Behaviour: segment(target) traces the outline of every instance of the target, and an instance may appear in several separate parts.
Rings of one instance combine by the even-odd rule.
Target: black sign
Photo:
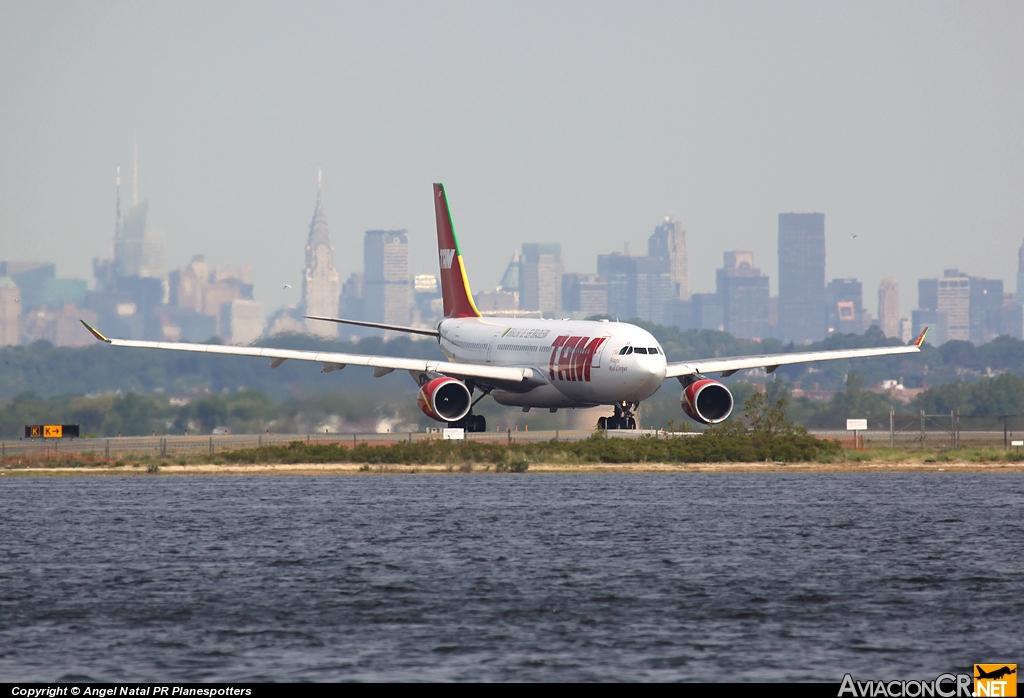
[[[76,424],[72,425],[25,425],[25,438],[78,438],[80,434],[79,425]]]

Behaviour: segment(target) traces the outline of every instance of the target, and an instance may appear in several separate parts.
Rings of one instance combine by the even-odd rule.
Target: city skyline
[[[376,5],[243,7],[71,6],[56,13],[32,4],[10,6],[0,31],[0,55],[11,68],[0,79],[7,108],[0,116],[0,234],[6,259],[31,259],[48,249],[64,275],[85,278],[91,271],[78,249],[102,251],[109,243],[112,175],[118,161],[128,173],[138,127],[140,199],[149,198],[148,220],[167,237],[165,268],[178,268],[200,251],[215,265],[252,265],[254,283],[267,309],[288,303],[283,284],[299,285],[303,251],[283,242],[307,216],[315,168],[324,166],[324,200],[332,214],[334,246],[356,246],[367,229],[407,229],[414,272],[432,272],[430,182],[446,182],[474,287],[493,288],[517,242],[539,240],[561,243],[566,269],[587,269],[594,253],[642,245],[653,224],[669,213],[687,229],[691,291],[712,289],[722,249],[751,250],[775,285],[774,217],[782,211],[824,211],[829,217],[827,278],[858,277],[868,289],[892,275],[904,289],[950,265],[1015,285],[1013,259],[998,248],[1019,237],[1024,221],[1024,124],[1011,116],[1021,111],[1023,9],[1019,4],[844,6],[798,3],[737,6],[693,3],[641,8],[624,18],[614,5],[412,7],[398,15]],[[344,279],[358,268],[358,255],[347,255],[338,272]],[[469,38],[462,42],[436,42],[452,32]],[[378,51],[381,36],[394,43],[395,51]],[[914,303],[903,293],[902,314]]]
[[[873,324],[882,326],[883,335],[905,339],[931,324],[936,344],[952,338],[982,344],[1001,334],[1021,336],[1021,301],[1005,290],[1003,280],[971,276],[956,269],[943,269],[942,278],[918,278],[917,306],[912,313],[913,321],[899,310],[898,282],[887,276],[878,286],[877,318],[864,303],[863,283],[855,277],[834,278],[825,285],[826,230],[824,213],[779,213],[777,255],[787,277],[779,285],[792,299],[770,295],[770,278],[755,267],[751,250],[726,250],[713,293],[694,293],[691,301],[681,299],[688,285],[686,233],[681,223],[667,216],[648,238],[648,255],[630,255],[628,242],[623,251],[595,255],[597,275],[585,270],[565,270],[559,244],[521,242],[497,289],[477,288],[485,310],[542,312],[547,317],[593,314],[640,319],[687,329],[721,329],[738,337],[814,341],[834,332],[859,333]],[[87,292],[85,280],[58,278],[53,261],[3,260],[4,273],[31,279],[24,309],[48,305],[48,312],[24,316],[24,336],[74,343],[74,308],[128,336],[197,340],[214,335],[245,344],[265,333],[300,330],[328,337],[338,336],[336,328],[301,320],[303,313],[336,316],[396,324],[432,322],[431,295],[422,284],[436,277],[414,273],[409,258],[409,236],[406,230],[368,230],[364,232],[364,266],[343,287],[333,263],[333,246],[322,204],[322,176],[318,173],[316,207],[309,227],[301,301],[264,313],[264,304],[255,299],[250,267],[210,267],[202,254],[192,256],[191,264],[161,275],[164,237],[148,228],[146,199],[138,203],[137,162],[133,167],[132,205],[126,218],[121,218],[120,167],[116,177],[113,258],[93,260],[95,289]],[[1024,268],[1024,244],[1018,249],[1018,282]],[[30,296],[41,294],[55,300],[47,305]],[[510,269],[516,269],[514,288],[508,288]],[[510,297],[500,302],[494,293]]]

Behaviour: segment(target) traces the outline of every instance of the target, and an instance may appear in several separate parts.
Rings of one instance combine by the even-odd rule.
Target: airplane
[[[409,372],[419,387],[417,403],[429,418],[469,432],[486,432],[486,419],[472,410],[487,395],[503,406],[521,407],[525,413],[535,408],[551,410],[610,406],[614,413],[598,420],[597,428],[610,430],[637,429],[637,407],[672,378],[678,379],[682,387],[681,408],[691,419],[703,424],[717,424],[731,416],[735,402],[727,387],[707,374],[720,373],[723,378],[745,369],[766,368],[769,373],[786,364],[916,353],[924,341],[927,327],[913,343],[903,346],[775,354],[669,362],[659,342],[646,330],[625,322],[483,317],[474,303],[442,183],[433,185],[444,318],[432,329],[330,317],[306,316],[311,319],[429,336],[437,340],[447,361],[271,348],[110,339],[82,321],[96,339],[117,346],[270,358],[271,369],[288,360],[319,362],[325,374],[351,365],[372,367],[377,378],[399,370]]]

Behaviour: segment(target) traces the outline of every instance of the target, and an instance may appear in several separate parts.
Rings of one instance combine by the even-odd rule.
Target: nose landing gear
[[[597,425],[598,429],[607,430],[634,430],[638,427],[634,411],[638,408],[638,403],[629,403],[624,401],[614,406],[615,412],[613,416],[599,418]]]

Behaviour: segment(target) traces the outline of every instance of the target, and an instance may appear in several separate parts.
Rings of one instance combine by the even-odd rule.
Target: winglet
[[[80,321],[91,334],[97,339],[110,344],[111,340],[107,338],[97,330],[84,321],[80,319]]]
[[[914,340],[912,344],[919,348],[923,345],[927,333],[929,328],[925,327],[919,336]]]

